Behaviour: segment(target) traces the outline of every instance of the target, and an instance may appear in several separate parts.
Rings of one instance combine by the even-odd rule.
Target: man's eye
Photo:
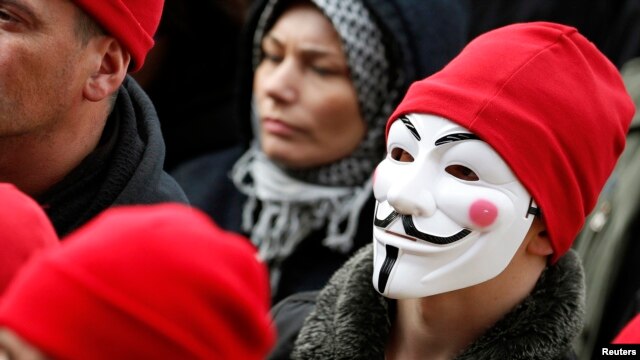
[[[400,148],[396,147],[391,150],[391,158],[397,161],[402,162],[413,162],[414,160],[413,156],[406,151]]]
[[[0,8],[0,25],[3,30],[9,30],[9,31],[18,29],[15,27],[25,24],[21,17],[17,16],[15,12],[13,11],[2,8]],[[0,0],[0,7],[2,7],[1,2]]]
[[[0,21],[13,21],[15,20],[10,14],[3,10],[0,10]]]
[[[446,172],[459,179],[467,181],[477,181],[480,179],[475,172],[467,167],[462,165],[450,165],[445,168]]]

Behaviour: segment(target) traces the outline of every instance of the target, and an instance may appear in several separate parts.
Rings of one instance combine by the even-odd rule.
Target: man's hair
[[[92,18],[86,13],[82,9],[78,8],[76,12],[76,21],[75,32],[82,45],[82,46],[86,46],[91,38],[101,35],[105,35],[106,31]]]

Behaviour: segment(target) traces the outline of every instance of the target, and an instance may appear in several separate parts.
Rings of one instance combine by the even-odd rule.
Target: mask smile
[[[376,205],[374,225],[383,229],[388,233],[414,241],[417,239],[440,245],[446,245],[462,239],[471,233],[471,230],[464,228],[458,232],[450,236],[442,237],[422,232],[417,229],[413,221],[412,216],[408,215],[400,215],[396,210],[392,211],[385,219],[378,219],[377,215],[378,209]],[[402,220],[402,224],[406,235],[386,230],[389,225],[398,219],[399,216]]]

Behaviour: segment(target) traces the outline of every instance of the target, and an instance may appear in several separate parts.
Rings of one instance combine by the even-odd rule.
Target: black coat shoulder
[[[289,359],[294,346],[295,341],[305,320],[315,307],[317,298],[319,291],[308,291],[289,296],[281,301],[272,308],[271,313],[278,335],[276,344],[267,359],[272,360],[280,360]]]
[[[235,186],[230,177],[231,168],[246,150],[241,146],[235,146],[223,150],[212,152],[189,161],[174,169],[171,174],[184,191],[191,205],[203,211],[216,221],[219,226],[230,231],[240,232],[242,213],[242,208],[246,198]]]

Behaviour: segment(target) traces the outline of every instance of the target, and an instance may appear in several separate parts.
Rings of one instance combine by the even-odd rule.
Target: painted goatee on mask
[[[494,278],[506,268],[527,234],[537,210],[530,194],[518,180],[504,161],[490,146],[468,130],[446,119],[432,115],[410,114],[395,121],[390,128],[387,143],[387,156],[380,164],[375,172],[374,192],[377,202],[374,221],[374,263],[373,284],[377,291],[390,298],[419,298],[472,286]]]

